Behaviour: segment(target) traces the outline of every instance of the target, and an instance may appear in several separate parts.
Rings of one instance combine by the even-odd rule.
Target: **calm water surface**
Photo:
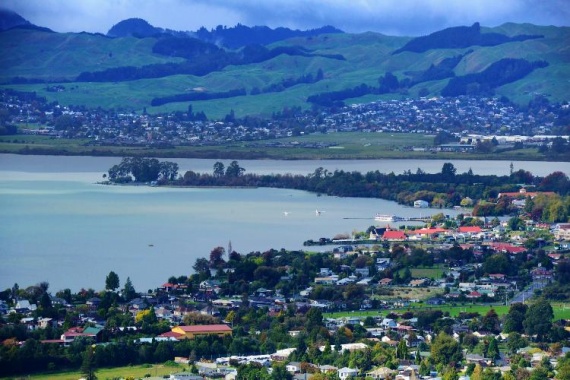
[[[406,216],[435,213],[440,210],[420,210],[404,207],[385,200],[327,197],[300,191],[281,189],[234,189],[154,188],[143,186],[105,186],[96,184],[107,169],[121,160],[117,158],[0,155],[0,290],[10,287],[16,282],[22,287],[48,280],[53,291],[68,287],[75,291],[83,287],[104,288],[105,277],[112,270],[119,274],[121,286],[129,275],[138,291],[160,286],[172,275],[189,275],[197,258],[204,257],[216,246],[228,247],[228,242],[238,252],[264,251],[271,248],[302,249],[302,241],[364,230],[374,223],[373,217],[376,212]],[[422,167],[424,171],[439,172],[444,162],[393,160],[374,161],[239,161],[248,172],[265,173],[309,173],[319,166],[332,170],[336,169],[365,171],[374,170],[397,173]],[[477,175],[493,168],[496,174],[508,174],[510,162],[496,162],[452,161],[460,173],[471,168]],[[569,172],[568,163],[515,163],[515,170],[522,168],[544,176],[554,170]],[[211,172],[214,160],[177,159],[182,173],[187,170]],[[315,210],[323,211],[319,217]]]

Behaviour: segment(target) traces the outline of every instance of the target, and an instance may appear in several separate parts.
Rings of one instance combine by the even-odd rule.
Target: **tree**
[[[452,163],[444,163],[442,167],[442,169],[441,174],[444,180],[453,180],[455,177],[456,173],[456,169]]]
[[[107,275],[105,283],[105,289],[109,290],[114,291],[119,288],[120,284],[119,278],[117,274],[112,271]]]
[[[323,318],[322,312],[320,308],[316,307],[311,307],[308,311],[306,315],[307,321],[306,323],[307,331],[311,332],[310,331],[316,328],[320,328],[322,326]]]
[[[219,177],[217,178],[224,176],[225,171],[225,167],[223,163],[218,161],[218,162],[215,163],[213,169],[213,173],[214,177]]]
[[[223,259],[224,253],[225,255],[225,250],[223,247],[219,246],[215,248],[210,252],[210,257],[209,264],[211,268],[218,268],[221,266],[225,263]]]
[[[460,362],[462,358],[462,352],[460,344],[452,337],[444,332],[440,332],[432,344],[431,349],[431,358],[436,365],[443,365],[445,366],[452,363],[455,364]]]
[[[272,366],[273,370],[271,374],[271,379],[274,380],[291,380],[293,377],[293,375],[287,371],[285,365],[283,364],[276,364]]]
[[[96,380],[97,378],[95,374],[96,367],[95,365],[94,350],[93,346],[90,345],[86,347],[86,350],[83,355],[83,360],[80,368],[80,372],[84,375],[85,380]]]
[[[210,265],[209,261],[205,258],[198,258],[193,266],[194,271],[198,274],[205,279],[209,278],[211,276],[210,271]]]
[[[230,164],[227,168],[225,174],[228,177],[238,177],[242,175],[245,170],[245,169],[239,166],[238,162],[234,160]]]
[[[494,333],[498,333],[500,330],[500,325],[499,318],[497,314],[494,309],[490,309],[482,319],[482,321],[481,326],[483,330],[488,331]]]
[[[404,339],[401,339],[398,344],[396,350],[396,357],[399,359],[404,359],[404,360],[408,358],[408,349],[406,343]]]
[[[130,279],[130,277],[127,277],[127,279],[124,285],[123,292],[123,296],[127,302],[137,297],[136,291]]]
[[[503,333],[511,333],[513,332],[522,333],[524,332],[523,320],[524,321],[528,306],[522,303],[512,303],[507,314],[505,315],[503,325]]]
[[[500,354],[497,342],[495,338],[491,337],[489,341],[489,343],[487,347],[487,352],[485,356],[494,360],[498,359],[500,358]]]
[[[554,317],[553,310],[549,302],[545,298],[540,298],[528,308],[523,323],[525,331],[528,335],[536,335],[539,342],[543,340],[551,329],[553,317]]]
[[[177,163],[173,162],[166,161],[160,163],[160,178],[167,181],[172,181],[176,179],[178,175],[178,173],[179,167]]]

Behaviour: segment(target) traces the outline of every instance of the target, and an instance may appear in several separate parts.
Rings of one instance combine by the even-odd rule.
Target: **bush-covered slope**
[[[407,51],[392,55],[413,39],[372,33],[355,34],[339,33],[295,37],[268,45],[249,45],[237,50],[226,49],[201,41],[166,34],[145,38],[113,38],[85,33],[65,34],[16,29],[0,32],[0,48],[5,54],[0,55],[0,81],[9,87],[35,92],[50,99],[66,103],[105,107],[141,109],[148,106],[148,112],[186,110],[190,98],[195,111],[205,111],[208,117],[223,116],[233,109],[238,117],[253,113],[269,115],[286,107],[308,108],[312,106],[306,99],[318,99],[319,95],[329,93],[342,94],[333,101],[355,102],[423,95],[441,95],[448,82],[461,83],[463,77],[472,78],[505,59],[522,60],[530,62],[545,61],[548,65],[519,76],[508,76],[511,80],[497,79],[492,86],[469,85],[470,89],[484,88],[525,105],[537,93],[544,94],[552,101],[568,100],[570,67],[570,28],[549,27],[515,24],[506,24],[496,28],[480,28],[480,34],[499,34],[511,37],[519,35],[543,35],[543,38],[515,40],[495,46],[471,46],[467,48],[438,48],[419,53]],[[81,81],[65,85],[64,91],[48,92],[46,84],[13,85],[15,76],[21,82],[37,79],[50,82],[75,81],[82,72]],[[184,95],[192,92],[195,87],[212,94],[232,94],[230,90],[243,89],[236,97],[210,99]],[[381,89],[379,79],[385,78],[389,72],[398,80],[398,87]],[[185,100],[173,102],[155,101],[156,107],[151,106],[152,99]],[[320,71],[320,80],[313,80]]]

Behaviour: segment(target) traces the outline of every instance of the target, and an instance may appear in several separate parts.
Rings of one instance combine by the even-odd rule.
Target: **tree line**
[[[418,199],[427,201],[433,208],[448,208],[456,206],[473,206],[473,216],[491,216],[514,215],[522,212],[509,197],[498,197],[501,192],[517,192],[522,186],[529,186],[539,192],[554,192],[554,195],[541,195],[535,199],[528,198],[522,210],[535,219],[550,222],[566,222],[570,216],[570,180],[567,175],[561,172],[554,172],[544,177],[536,176],[522,169],[513,172],[507,176],[485,175],[475,175],[472,170],[459,174],[452,163],[444,163],[440,173],[427,173],[419,168],[414,174],[410,169],[399,175],[392,173],[384,174],[377,170],[365,173],[337,170],[330,172],[322,167],[307,175],[277,174],[258,174],[248,173],[235,159],[226,167],[220,160],[214,164],[212,173],[199,173],[189,170],[179,177],[177,164],[172,162],[162,162],[154,158],[127,157],[108,170],[108,180],[113,183],[146,182],[157,181],[174,185],[191,186],[233,186],[289,188],[333,196],[375,198],[387,199],[410,206]],[[516,198],[527,198],[523,193]]]

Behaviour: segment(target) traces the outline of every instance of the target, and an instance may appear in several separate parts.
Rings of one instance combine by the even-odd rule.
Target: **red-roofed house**
[[[232,329],[228,326],[224,324],[216,324],[212,325],[202,325],[182,326],[178,326],[171,329],[170,331],[181,335],[181,337],[176,339],[193,339],[198,336],[212,335],[223,336],[228,335],[232,336]]]
[[[179,340],[185,338],[185,334],[182,334],[177,332],[171,331],[169,331],[159,335],[160,337],[169,338],[174,338]]]
[[[527,249],[523,247],[517,246],[511,245],[513,244],[498,242],[494,242],[490,244],[490,247],[494,250],[498,252],[503,252],[511,254],[515,254],[522,253],[527,251]]]
[[[459,233],[470,234],[477,234],[482,232],[481,227],[477,226],[461,226],[463,227],[459,227],[458,231]]]
[[[384,232],[383,237],[382,235],[383,240],[390,241],[403,241],[407,240],[407,236],[404,232],[400,231],[399,231],[388,230]]]

